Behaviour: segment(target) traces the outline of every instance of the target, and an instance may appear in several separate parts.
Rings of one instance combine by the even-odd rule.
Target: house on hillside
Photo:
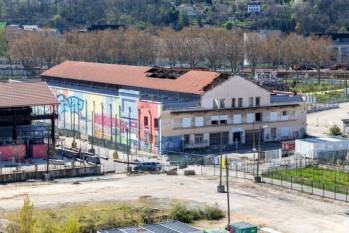
[[[258,1],[252,1],[248,3],[247,8],[247,13],[252,14],[257,14],[261,12],[261,3]]]

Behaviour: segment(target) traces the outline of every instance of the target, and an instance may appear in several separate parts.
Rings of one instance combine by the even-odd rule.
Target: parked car
[[[137,172],[154,171],[159,171],[161,170],[161,166],[160,163],[156,162],[142,162],[144,163],[140,163],[134,167],[134,171]]]
[[[98,156],[92,155],[89,153],[82,153],[82,159],[86,161],[87,162],[98,164],[101,164],[100,158]]]

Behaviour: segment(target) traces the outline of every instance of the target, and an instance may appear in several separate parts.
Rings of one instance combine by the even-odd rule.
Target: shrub
[[[341,134],[341,130],[340,129],[337,125],[333,125],[329,130],[329,134],[332,136],[337,136]]]
[[[209,220],[218,220],[224,218],[225,216],[224,212],[219,208],[216,206],[213,207],[207,206],[204,210],[205,217]]]
[[[176,220],[178,220],[186,223],[190,223],[194,221],[195,220],[199,220],[204,218],[203,214],[200,209],[194,208],[191,209],[182,204],[175,204],[170,210],[170,217]]]

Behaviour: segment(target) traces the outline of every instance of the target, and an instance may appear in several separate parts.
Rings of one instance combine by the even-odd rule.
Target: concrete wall
[[[103,175],[102,167],[100,165],[92,167],[74,168],[53,170],[49,170],[50,178],[56,179],[54,178],[64,178],[77,177],[88,176]],[[20,171],[10,174],[0,174],[0,183],[22,182],[31,179],[43,179],[45,174],[46,174],[46,171],[32,171],[28,172]]]
[[[144,101],[139,99],[140,91],[120,89],[112,94],[111,89],[94,89],[90,88],[86,91],[86,87],[82,87],[81,89],[65,88],[59,85],[55,86],[52,82],[50,88],[56,95],[60,101],[58,125],[58,129],[73,130],[80,132],[84,136],[94,137],[100,140],[106,140],[109,142],[125,145],[127,144],[128,132],[130,127],[130,141],[131,147],[136,148],[141,150],[157,152],[158,143],[157,136],[157,130],[153,125],[151,129],[143,127],[143,119],[145,114],[149,114],[149,110],[152,117],[152,122],[160,116],[161,108],[161,103],[154,101]],[[153,134],[153,140],[146,140],[144,134]],[[100,93],[104,90],[107,93]],[[95,112],[94,116],[93,120],[93,112]],[[129,117],[129,109],[130,111],[130,118]],[[95,131],[92,131],[93,127]]]

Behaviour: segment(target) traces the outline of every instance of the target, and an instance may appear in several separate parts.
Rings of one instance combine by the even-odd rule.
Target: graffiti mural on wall
[[[26,154],[26,146],[21,144],[22,145],[6,145],[0,146],[0,161],[9,161],[13,159],[16,160],[23,160]]]
[[[37,145],[32,145],[32,157],[35,158],[47,158],[48,150],[48,149],[47,145],[43,144],[35,144]]]
[[[126,144],[128,135],[129,119],[122,116],[122,109],[120,103],[119,97],[115,96],[105,95],[75,90],[71,90],[51,87],[60,102],[58,128],[63,129],[73,130],[80,132],[84,135],[93,136],[99,139],[104,139],[119,143]],[[130,120],[131,133],[130,138],[135,141],[137,140],[137,131],[138,125],[135,119]]]
[[[113,96],[75,90],[51,87],[60,102],[58,128],[63,129],[74,130],[88,136],[93,136],[99,139],[104,139],[118,143],[127,144],[127,139],[130,138],[131,145],[140,149],[148,150],[156,150],[158,143],[158,124],[157,120],[160,116],[161,104],[150,101],[139,101],[134,93],[128,93],[124,90],[123,95],[119,96]],[[143,121],[145,116],[149,117],[149,125],[145,126]]]
[[[140,101],[138,102],[139,120],[140,128],[139,130],[140,146],[145,150],[156,152],[158,145],[159,141],[158,137],[159,125],[158,118],[159,120],[160,114],[161,104],[157,102],[147,101]]]
[[[61,94],[60,94],[56,96],[58,97],[57,98],[60,103],[58,110],[59,114],[61,114],[65,112],[68,112],[81,113],[84,107],[84,100],[75,96],[71,96],[67,97],[65,95]]]

